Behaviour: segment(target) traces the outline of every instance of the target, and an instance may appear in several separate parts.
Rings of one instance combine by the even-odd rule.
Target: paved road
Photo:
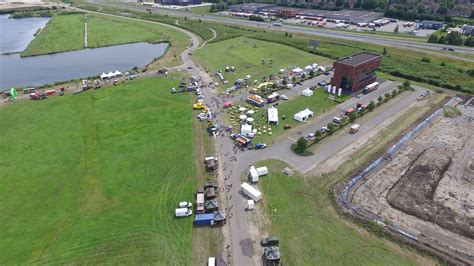
[[[329,37],[347,40],[356,41],[387,46],[398,47],[419,51],[464,61],[474,62],[474,59],[448,54],[439,53],[443,47],[452,47],[459,53],[474,54],[474,48],[444,45],[428,43],[384,37],[385,36],[373,36],[366,34],[340,31],[322,30],[294,25],[287,25],[285,24],[280,27],[273,26],[269,23],[244,20],[225,16],[207,15],[197,14],[181,10],[173,10],[126,4],[127,3],[107,2],[103,0],[90,0],[101,5],[106,5],[121,8],[144,11],[148,9],[153,13],[166,14],[174,16],[185,16],[196,19],[200,19],[212,22],[254,27],[271,28],[272,30],[289,32],[294,33],[301,33],[311,35]]]

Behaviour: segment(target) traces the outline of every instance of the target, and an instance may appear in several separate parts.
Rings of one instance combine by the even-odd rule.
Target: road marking
[[[295,142],[296,142],[296,140],[290,137],[286,137],[289,139]]]

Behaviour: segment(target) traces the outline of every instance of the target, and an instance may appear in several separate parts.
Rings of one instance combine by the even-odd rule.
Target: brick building
[[[362,89],[368,85],[376,81],[376,77],[375,72],[380,65],[382,56],[375,54],[365,52],[361,52],[338,60],[333,64],[334,70],[334,75],[331,81],[331,85],[338,88],[342,88],[344,93],[350,94]]]

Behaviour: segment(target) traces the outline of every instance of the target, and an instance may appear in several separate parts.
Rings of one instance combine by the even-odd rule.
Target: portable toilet
[[[255,204],[254,200],[248,200],[247,210],[253,210],[254,208],[254,204]]]

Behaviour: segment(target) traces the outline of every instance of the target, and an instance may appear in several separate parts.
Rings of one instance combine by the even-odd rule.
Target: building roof
[[[371,53],[363,52],[361,52],[338,60],[337,62],[343,64],[352,66],[356,66],[365,62],[381,57],[380,55]]]
[[[268,114],[268,121],[271,122],[278,122],[278,109],[272,106],[273,107],[268,108],[267,112]]]

